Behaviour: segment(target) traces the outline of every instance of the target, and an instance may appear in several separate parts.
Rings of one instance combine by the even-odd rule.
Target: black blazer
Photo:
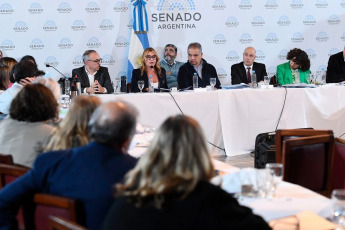
[[[144,87],[143,92],[147,92],[148,90],[149,85],[147,72],[145,70],[142,76],[140,68],[136,69],[135,69],[132,71],[131,88],[131,92],[140,92],[140,90],[138,87],[138,81],[140,80],[144,80]],[[166,73],[165,69],[161,67],[161,74],[159,77],[158,75],[159,87],[160,88],[168,89],[166,77]]]
[[[107,89],[107,93],[110,94],[114,92],[107,66],[106,68],[101,66],[99,70],[97,72],[94,80],[97,80],[101,86],[106,88]],[[83,67],[77,68],[72,70],[72,78],[74,78],[76,74],[80,80],[81,86],[81,92],[84,92],[84,89],[91,86],[86,72],[85,70],[85,66],[81,66]]]
[[[343,50],[342,52],[340,52],[330,56],[328,63],[326,81],[328,83],[336,83],[341,82],[345,80],[345,63],[343,54]]]
[[[232,84],[238,84],[243,83],[248,84],[246,70],[244,67],[244,66],[243,62],[241,62],[231,66],[231,74]],[[268,75],[267,74],[265,65],[261,63],[254,62],[253,65],[253,71],[254,69],[257,77],[257,82],[263,81],[264,80],[264,76]]]
[[[187,63],[186,63],[180,67],[177,78],[178,80],[178,88],[180,89],[184,89],[188,87],[192,89],[193,83],[193,77],[194,73],[198,73],[197,72],[191,64],[187,61]],[[198,77],[198,87],[200,87],[204,88],[209,85],[210,85],[210,78],[216,78],[216,83],[215,87],[218,89],[221,88],[221,84],[218,78],[218,76],[216,70],[214,66],[206,62],[206,60],[202,59],[203,63],[202,64],[202,78]]]

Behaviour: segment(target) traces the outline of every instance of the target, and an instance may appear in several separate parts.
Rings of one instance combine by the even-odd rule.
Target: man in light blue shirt
[[[159,64],[163,67],[166,71],[167,84],[169,88],[176,87],[178,86],[177,81],[177,77],[179,69],[184,63],[182,62],[175,61],[175,60],[177,56],[177,48],[175,45],[171,44],[167,44],[165,47],[164,54],[164,59],[161,60]]]

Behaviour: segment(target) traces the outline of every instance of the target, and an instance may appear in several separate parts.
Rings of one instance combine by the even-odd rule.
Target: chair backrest
[[[86,230],[88,229],[80,225],[75,222],[58,217],[54,216],[50,216],[49,218],[50,230]]]
[[[283,141],[287,139],[288,139],[311,136],[328,134],[333,135],[333,131],[331,130],[323,130],[305,129],[281,129],[276,131],[275,142],[276,140],[276,163],[282,163],[282,149]]]
[[[333,151],[334,137],[330,134],[305,137],[283,140],[283,160],[282,162],[284,167],[283,180],[289,182],[300,185],[318,193],[329,197],[331,192],[331,171],[333,156]]]
[[[334,145],[333,165],[332,166],[332,179],[331,186],[332,190],[335,189],[345,189],[345,140],[337,138],[335,138]]]
[[[35,222],[33,223],[26,222],[26,226],[30,226],[34,229],[38,230],[44,230],[49,229],[49,217],[50,215],[61,217],[73,221],[77,222],[77,202],[73,199],[57,196],[48,194],[44,194],[38,193],[40,194],[35,194],[34,199],[34,203],[33,210],[25,209],[25,215],[27,216],[31,214],[32,218],[29,218]],[[31,226],[36,226],[34,228]]]
[[[6,185],[10,183],[16,179],[29,171],[29,168],[24,167],[15,165],[4,164],[0,163],[0,189],[1,189]]]
[[[0,163],[5,164],[13,165],[14,164],[12,155],[8,154],[9,155],[1,154],[0,155]]]

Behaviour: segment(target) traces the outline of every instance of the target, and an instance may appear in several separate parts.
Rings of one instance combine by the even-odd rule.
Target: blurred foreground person
[[[80,95],[73,99],[65,118],[62,120],[61,124],[57,127],[48,144],[44,151],[60,150],[64,150],[76,147],[83,146],[88,144],[90,140],[88,136],[87,127],[88,123],[93,112],[100,104],[100,101],[98,97],[85,95]]]
[[[124,184],[117,184],[118,197],[115,201],[106,219],[103,229],[108,230],[112,229],[121,230],[147,229],[154,230],[163,229],[167,230],[176,229],[270,229],[266,222],[260,217],[253,214],[250,209],[239,205],[236,199],[219,187],[208,183],[214,175],[214,170],[200,126],[194,119],[186,116],[179,115],[167,119],[158,130],[146,154],[141,157],[136,167],[127,174]]]
[[[56,117],[58,113],[58,104],[51,91],[43,85],[39,84],[32,84],[24,87],[13,100],[11,104],[9,117],[0,122],[0,148],[2,154],[11,154],[15,163],[29,167],[31,167],[38,154],[40,146],[44,143],[46,143],[53,130],[54,129],[45,122]]]

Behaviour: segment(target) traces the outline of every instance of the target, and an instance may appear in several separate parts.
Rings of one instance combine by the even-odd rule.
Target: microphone
[[[51,67],[59,73],[66,79],[67,77],[57,69],[53,66],[49,64],[46,64],[46,67]]]
[[[178,92],[187,90],[188,89],[192,88],[192,86],[187,87],[182,89],[179,89]]]

